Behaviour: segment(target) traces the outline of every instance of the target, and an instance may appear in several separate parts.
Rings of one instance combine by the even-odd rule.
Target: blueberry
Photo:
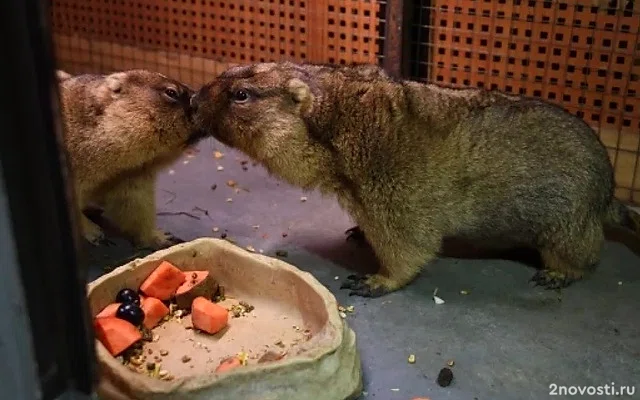
[[[144,312],[141,307],[134,303],[122,303],[119,307],[116,313],[116,317],[127,321],[136,326],[139,326],[143,321],[145,317]]]
[[[116,302],[125,304],[126,303],[131,303],[139,305],[140,303],[140,297],[134,290],[127,288],[124,289],[120,290],[116,296]]]

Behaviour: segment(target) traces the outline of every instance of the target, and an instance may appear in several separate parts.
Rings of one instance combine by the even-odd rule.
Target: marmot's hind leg
[[[566,218],[563,224],[559,224],[540,235],[539,240],[539,251],[545,267],[536,273],[531,279],[536,285],[543,286],[548,289],[558,289],[566,287],[586,276],[594,270],[600,259],[600,253],[604,243],[604,235],[601,221],[584,216],[573,219]]]

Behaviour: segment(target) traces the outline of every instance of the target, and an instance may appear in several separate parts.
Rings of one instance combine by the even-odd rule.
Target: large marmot
[[[240,150],[265,165],[269,172],[303,188],[335,194],[343,207],[349,211],[377,255],[382,268],[373,276],[351,276],[344,286],[359,296],[378,296],[402,287],[415,278],[424,264],[435,258],[444,237],[455,236],[490,245],[528,247],[538,250],[546,267],[531,278],[541,285],[559,289],[582,277],[598,263],[604,239],[604,224],[623,225],[638,231],[639,219],[614,198],[614,174],[606,150],[588,124],[560,108],[539,100],[476,89],[451,89],[428,84],[391,79],[375,67],[328,67],[287,63],[261,63],[232,68],[201,89],[192,100],[196,123],[222,142]]]
[[[82,211],[90,204],[96,204],[104,209],[104,216],[112,222],[137,245],[154,248],[164,247],[175,242],[171,236],[156,229],[155,186],[156,173],[162,168],[175,161],[187,147],[196,143],[202,136],[194,128],[189,101],[194,91],[181,83],[158,73],[142,70],[130,70],[106,75],[84,75],[72,76],[62,71],[56,71],[60,87],[61,109],[64,132],[64,147],[68,154],[78,207]],[[90,243],[97,244],[103,240],[104,232],[83,214],[80,223],[83,235]]]

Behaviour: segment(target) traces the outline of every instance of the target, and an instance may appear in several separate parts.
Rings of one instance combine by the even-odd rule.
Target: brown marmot
[[[528,247],[539,251],[545,267],[531,279],[548,288],[561,288],[584,276],[599,260],[605,224],[624,225],[638,232],[640,219],[614,198],[614,175],[607,152],[592,129],[583,121],[560,108],[539,100],[477,89],[455,89],[395,79],[362,67],[324,67],[284,62],[233,67],[203,87],[192,99],[196,124],[227,145],[241,150],[267,168],[270,173],[300,187],[335,194],[341,205],[352,215],[382,264],[378,273],[370,276],[351,276],[343,286],[360,296],[379,296],[402,287],[415,278],[423,265],[436,257],[444,237],[454,236],[497,247]]]
[[[156,173],[162,168],[175,161],[187,147],[198,142],[203,137],[194,128],[189,102],[194,90],[185,85],[158,73],[142,70],[131,70],[107,75],[91,75],[65,76],[65,73],[57,72],[60,88],[61,110],[64,133],[64,147],[67,152],[79,210],[85,210],[90,203],[104,208],[103,216],[111,222],[137,246],[160,248],[176,242],[172,236],[156,229],[155,186]],[[94,245],[103,242],[104,234],[100,227],[83,215],[80,223],[83,236]]]

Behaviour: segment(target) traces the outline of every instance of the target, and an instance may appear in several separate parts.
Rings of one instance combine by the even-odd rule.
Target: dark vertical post
[[[0,44],[2,48],[4,72],[0,76],[1,85],[5,94],[0,112],[0,175],[0,194],[2,202],[0,247],[3,263],[0,267],[21,286],[11,302],[1,302],[0,311],[6,320],[0,334],[13,334],[13,343],[26,343],[22,348],[31,349],[19,365],[33,381],[24,396],[18,393],[4,393],[12,399],[53,399],[61,396],[79,398],[93,392],[95,359],[94,343],[85,293],[86,274],[78,268],[73,219],[75,213],[69,206],[69,190],[66,179],[66,163],[60,146],[61,130],[59,121],[58,96],[49,19],[49,2],[37,0],[2,0],[0,4]],[[4,358],[3,363],[12,367],[13,360]],[[18,312],[27,323],[19,324]],[[12,352],[0,345],[0,352]],[[0,382],[0,388],[9,389]]]
[[[410,51],[410,31],[412,4],[412,0],[388,0],[386,4],[384,50],[383,67],[388,74],[396,78],[403,78],[409,75],[409,67],[408,58]]]

